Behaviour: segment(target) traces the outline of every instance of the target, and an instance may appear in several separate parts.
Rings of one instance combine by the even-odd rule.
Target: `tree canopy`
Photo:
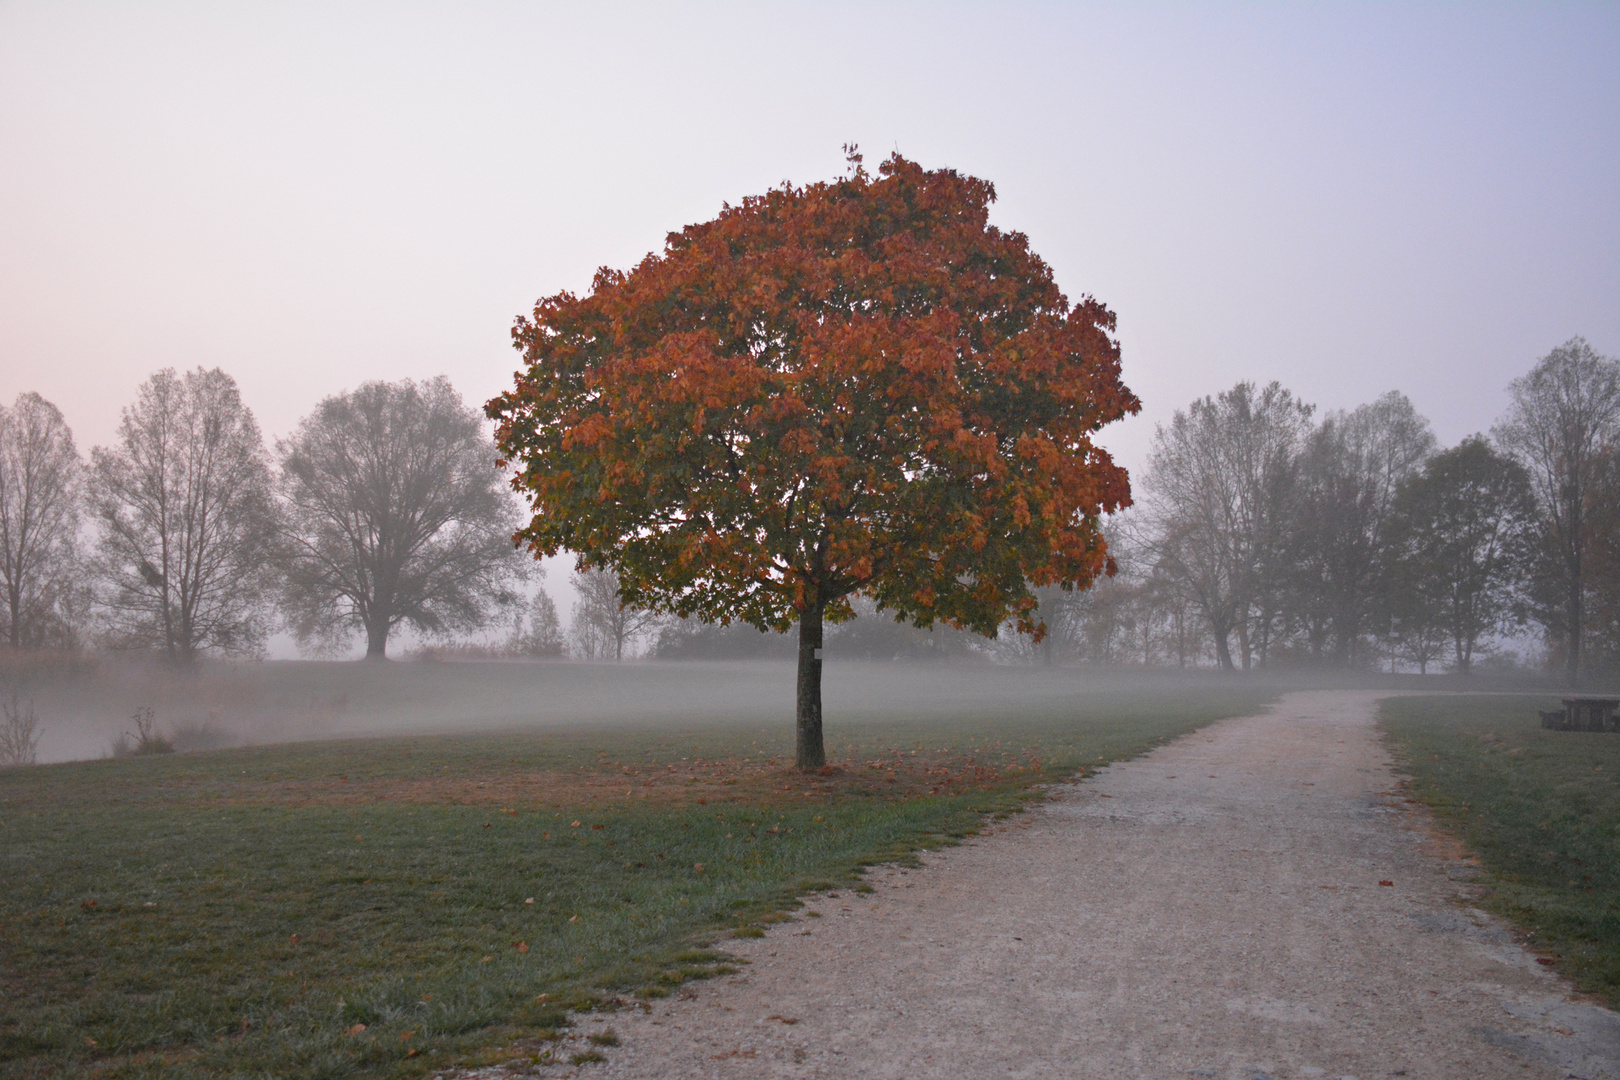
[[[166,368],[142,384],[136,402],[123,411],[116,446],[92,451],[91,504],[101,527],[97,565],[110,641],[119,646],[160,650],[172,661],[189,664],[205,651],[252,655],[259,652],[270,628],[265,613],[276,524],[266,457],[258,427],[234,380],[220,369],[198,368],[183,375]]]
[[[1441,628],[1451,640],[1457,672],[1469,674],[1478,642],[1490,633],[1514,629],[1522,623],[1517,594],[1530,560],[1536,508],[1527,471],[1516,461],[1494,449],[1477,434],[1430,458],[1420,473],[1403,486],[1393,504],[1389,535],[1394,563],[1391,602],[1396,620]]]
[[[71,643],[75,636],[67,612],[78,589],[79,543],[78,488],[81,464],[70,432],[59,410],[36,393],[19,394],[10,409],[0,406],[0,588],[6,625],[0,637],[12,649]]]
[[[518,515],[502,485],[481,419],[443,377],[427,381],[371,382],[321,401],[292,436],[279,442],[280,488],[286,518],[283,606],[300,641],[318,645],[343,645],[357,627],[366,634],[368,659],[385,660],[389,635],[403,622],[432,635],[481,626],[493,607],[508,606],[517,599],[509,586],[522,568],[510,540]]]
[[[852,152],[850,173],[835,181],[774,189],[675,234],[631,271],[599,270],[588,296],[561,293],[541,299],[512,332],[526,364],[513,389],[489,402],[498,442],[535,514],[520,535],[537,555],[572,549],[584,562],[616,571],[625,603],[723,623],[735,620],[781,631],[800,623],[800,766],[820,765],[819,650],[823,617],[848,618],[855,593],[922,627],[941,621],[989,635],[1008,619],[1039,635],[1033,585],[1085,586],[1107,567],[1098,517],[1129,503],[1128,477],[1092,439],[1099,427],[1139,408],[1121,380],[1113,314],[1090,296],[1071,306],[1024,235],[988,224],[993,185],[949,170],[928,170],[895,154],[872,175]]]

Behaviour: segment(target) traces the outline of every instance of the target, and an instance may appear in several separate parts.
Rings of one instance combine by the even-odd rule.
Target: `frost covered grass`
[[[527,733],[422,736],[305,743],[59,764],[0,773],[0,1076],[413,1076],[447,1064],[498,1061],[521,1045],[531,1060],[576,1010],[652,995],[725,968],[724,939],[777,919],[805,892],[847,884],[865,867],[972,834],[988,814],[1011,813],[1049,781],[1132,755],[1214,719],[1252,711],[1270,692],[1213,679],[1009,701],[1003,709],[898,711],[829,725],[831,770],[808,779],[792,771],[788,724]]]

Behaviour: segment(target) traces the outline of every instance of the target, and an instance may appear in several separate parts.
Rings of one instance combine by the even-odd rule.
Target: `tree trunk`
[[[1221,670],[1226,671],[1234,671],[1234,665],[1229,642],[1230,628],[1214,628],[1213,633],[1218,663]]]
[[[370,661],[387,661],[386,651],[389,629],[385,621],[379,620],[377,624],[370,624],[366,625],[367,635],[367,650],[365,660]]]
[[[1567,666],[1569,682],[1572,688],[1579,687],[1581,642],[1583,627],[1583,593],[1578,558],[1570,560],[1576,565],[1571,575],[1569,595],[1569,624]]]
[[[797,678],[796,733],[796,766],[803,771],[817,770],[825,765],[825,753],[823,740],[821,686],[822,660],[820,656],[823,643],[823,606],[819,601],[806,607],[800,614]]]

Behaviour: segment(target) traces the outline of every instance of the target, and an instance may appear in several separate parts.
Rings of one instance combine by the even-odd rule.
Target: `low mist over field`
[[[120,735],[135,733],[131,718],[137,709],[151,708],[157,732],[183,750],[312,739],[511,731],[646,730],[650,736],[682,730],[747,726],[791,742],[794,668],[791,662],[497,663],[398,663],[385,665],[311,661],[205,664],[194,672],[174,673],[154,664],[86,660],[73,673],[42,680],[34,694],[43,734],[37,751],[41,762],[109,756]],[[1106,673],[1002,667],[984,663],[965,666],[854,663],[829,665],[826,695],[830,739],[876,722],[891,727],[979,717],[983,730],[993,730],[996,716],[1059,713],[1082,699],[1211,676],[1206,672],[1178,678],[1174,673]]]
[[[78,661],[72,670],[30,680],[41,728],[39,762],[107,757],[123,736],[135,737],[134,712],[150,708],[157,734],[182,751],[294,741],[433,734],[643,732],[652,740],[683,732],[747,728],[772,751],[791,752],[795,668],[791,661],[649,661],[621,664],[566,662],[404,662],[384,665],[326,661],[214,662],[180,674],[155,664],[104,659]],[[1371,673],[1300,672],[1240,679],[1211,670],[1062,668],[972,662],[953,664],[837,661],[827,665],[825,699],[830,752],[836,757],[839,740],[882,732],[929,741],[931,731],[944,738],[966,723],[980,734],[993,734],[1004,721],[1044,723],[1125,701],[1198,690],[1333,684],[1417,685],[1522,688],[1537,684],[1524,674],[1465,682]]]

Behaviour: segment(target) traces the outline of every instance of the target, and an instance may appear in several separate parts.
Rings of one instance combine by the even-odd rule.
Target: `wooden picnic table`
[[[1616,710],[1620,708],[1620,698],[1575,697],[1562,699],[1566,716],[1565,729],[1570,730],[1599,731],[1611,731],[1616,729]]]

